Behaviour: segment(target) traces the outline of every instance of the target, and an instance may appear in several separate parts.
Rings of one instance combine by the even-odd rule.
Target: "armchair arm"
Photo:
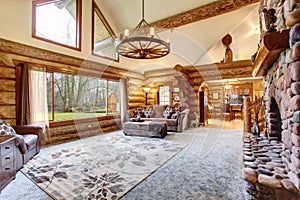
[[[41,137],[42,131],[43,133],[43,128],[41,126],[33,125],[18,125],[13,127],[17,134],[22,135],[31,134],[35,134],[39,136],[37,137]]]
[[[185,113],[179,113],[179,115],[177,117],[177,132],[182,132],[183,126],[183,120],[185,116]]]

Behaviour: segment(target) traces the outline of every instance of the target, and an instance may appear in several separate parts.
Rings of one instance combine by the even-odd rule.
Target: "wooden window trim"
[[[95,53],[94,50],[94,29],[95,31],[94,22],[94,11],[97,12],[97,13],[100,18],[100,19],[107,30],[111,36],[112,37],[116,36],[113,30],[107,21],[103,14],[100,10],[95,1],[93,0],[92,3],[92,41],[91,39],[92,43],[91,45],[92,49],[92,55],[103,58],[107,59],[112,61],[119,62],[119,58],[118,57],[114,58],[103,56],[100,55]]]
[[[81,51],[82,45],[82,0],[76,0],[77,9],[76,14],[76,47],[71,46],[64,44],[38,36],[35,34],[36,30],[36,5],[39,5],[51,3],[60,1],[62,0],[34,0],[36,1],[32,1],[32,38],[34,38],[40,40],[57,45],[67,48],[72,49],[77,51]]]
[[[54,127],[56,123],[60,124],[67,125],[73,121],[77,121],[75,122],[81,121],[95,119],[95,117],[77,118],[73,119],[59,120],[55,120],[55,113],[54,108],[55,104],[54,91],[54,73],[60,73],[62,72],[59,72],[49,71],[46,73],[51,73],[52,75],[52,80],[51,82],[52,88],[51,92],[52,104],[51,108],[52,120],[49,120],[49,124],[55,124],[53,125]],[[98,121],[105,120],[107,119],[104,117],[118,115],[120,114],[108,114],[108,100],[109,102],[108,95],[108,82],[111,81],[112,81],[116,82],[120,80],[110,79],[102,79],[106,81],[106,111],[105,116],[100,116],[96,117]],[[96,78],[100,79],[102,78],[96,77],[90,77],[92,78]],[[71,75],[78,76],[75,74],[69,74]],[[62,73],[63,74],[68,74],[66,73]],[[51,128],[51,125],[50,126]]]

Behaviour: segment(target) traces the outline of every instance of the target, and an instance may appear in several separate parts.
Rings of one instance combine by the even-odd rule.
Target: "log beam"
[[[173,28],[185,25],[191,23],[206,19],[213,17],[230,12],[234,11],[246,6],[256,3],[261,2],[258,0],[223,0],[219,1],[216,1],[198,8],[190,10],[180,14],[152,23],[151,26],[158,27],[169,28]]]

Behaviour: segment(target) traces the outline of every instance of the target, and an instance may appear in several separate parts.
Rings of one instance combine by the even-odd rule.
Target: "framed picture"
[[[179,96],[174,96],[174,101],[179,101],[180,100]]]
[[[217,92],[213,92],[212,95],[212,99],[214,100],[218,100],[219,98],[219,93]]]
[[[174,87],[173,90],[173,92],[179,92],[179,88],[178,87]]]

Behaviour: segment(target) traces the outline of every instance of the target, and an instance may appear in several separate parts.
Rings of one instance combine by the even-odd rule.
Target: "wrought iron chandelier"
[[[169,40],[165,41],[160,38],[157,33],[158,28],[151,27],[148,23],[144,18],[144,0],[142,0],[142,20],[138,24],[134,30],[130,31],[127,29],[125,29],[124,33],[121,33],[119,38],[116,39],[115,44],[115,50],[117,54],[128,58],[139,59],[151,59],[160,58],[166,56],[170,51],[170,44]]]

